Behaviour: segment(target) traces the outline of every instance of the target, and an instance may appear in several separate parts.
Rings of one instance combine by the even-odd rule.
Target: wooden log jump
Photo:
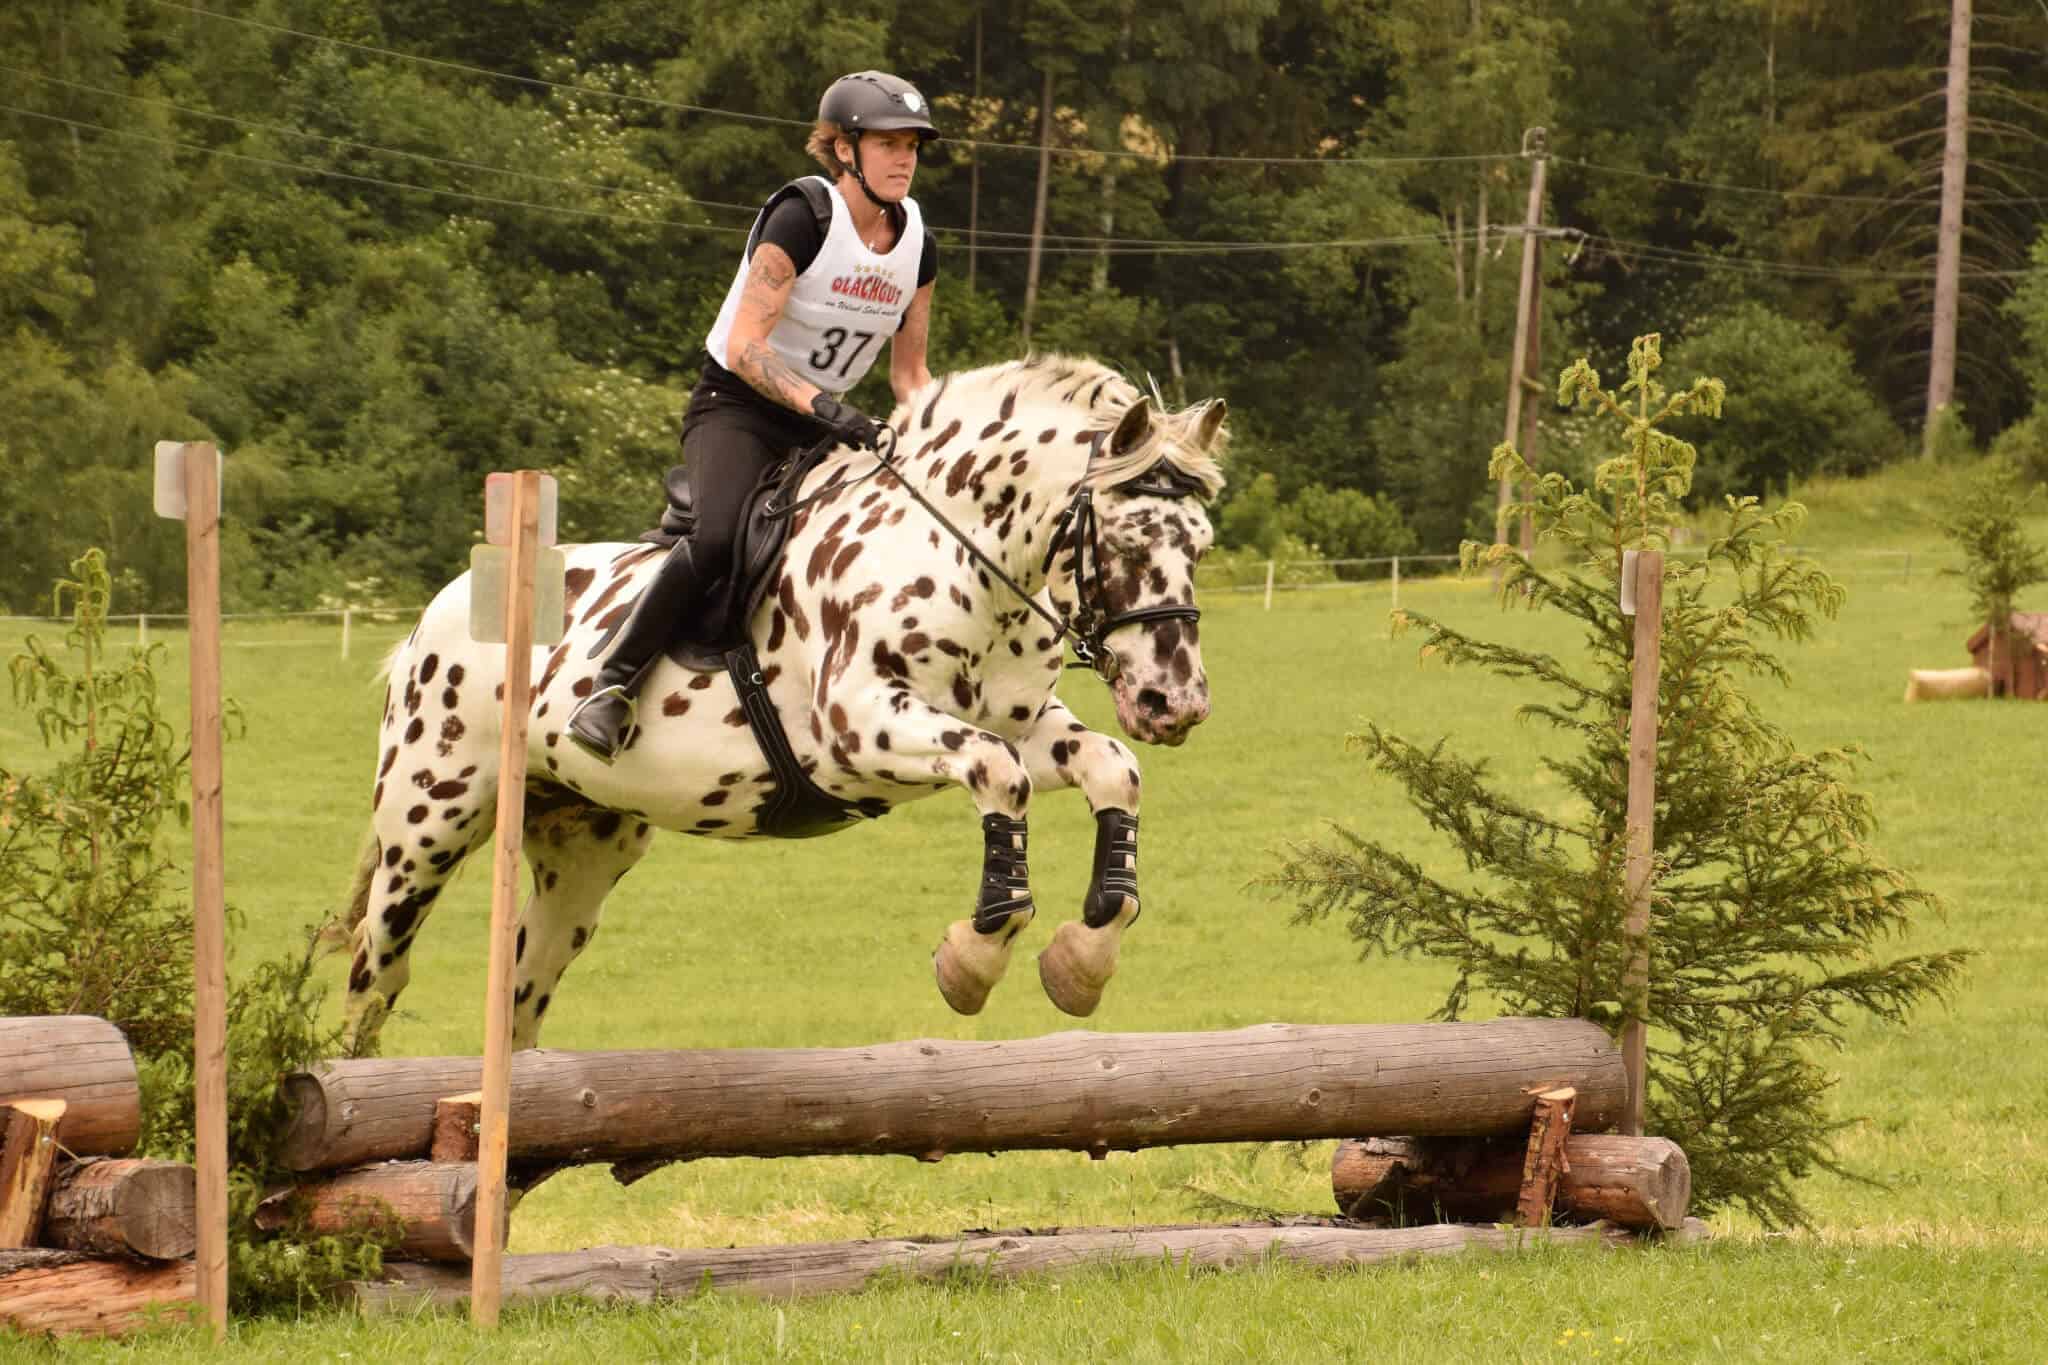
[[[117,1259],[94,1259],[75,1252],[40,1248],[0,1252],[0,1325],[23,1332],[68,1335],[114,1335],[143,1326],[158,1318],[174,1322],[197,1301],[195,1265],[191,1260],[140,1263]]]
[[[44,1246],[97,1255],[170,1260],[190,1256],[196,1248],[196,1172],[190,1165],[150,1159],[90,1159],[60,1167],[49,1201],[41,1239]]]
[[[94,1016],[0,1017],[0,1105],[18,1099],[63,1100],[66,1108],[55,1134],[58,1146],[71,1155],[122,1155],[132,1149],[140,1131],[140,1096],[135,1063],[126,1039],[114,1024]]]
[[[653,1247],[607,1247],[575,1252],[507,1256],[504,1263],[503,1296],[507,1303],[570,1295],[641,1302],[692,1296],[706,1289],[740,1292],[764,1298],[794,1298],[862,1289],[882,1277],[931,1280],[959,1273],[1002,1280],[1110,1263],[1155,1263],[1169,1256],[1177,1265],[1216,1269],[1241,1268],[1267,1257],[1326,1267],[1358,1266],[1411,1256],[1512,1250],[1535,1245],[1616,1246],[1634,1243],[1633,1234],[1611,1226],[1538,1229],[1443,1225],[1398,1229],[1211,1225],[975,1233],[951,1239],[890,1239],[700,1250]],[[425,1304],[456,1305],[467,1300],[470,1279],[465,1267],[391,1263],[385,1281],[353,1283],[346,1294],[366,1312],[406,1312]],[[1683,1235],[1704,1235],[1695,1219]]]
[[[476,1243],[478,1167],[472,1162],[399,1161],[368,1166],[324,1180],[302,1184],[270,1196],[258,1207],[257,1226],[275,1232],[302,1218],[305,1232],[317,1236],[345,1232],[364,1223],[387,1219],[396,1220],[401,1241],[388,1253],[396,1258],[469,1262]]]
[[[1226,1032],[1101,1034],[1081,1032],[999,1042],[911,1041],[852,1048],[517,1053],[512,1063],[510,1156],[516,1161],[623,1162],[720,1156],[903,1154],[933,1161],[952,1153],[1036,1149],[1106,1152],[1179,1144],[1418,1134],[1461,1136],[1527,1134],[1534,1092],[1561,1086],[1576,1087],[1579,1127],[1600,1130],[1619,1120],[1627,1096],[1622,1061],[1602,1027],[1585,1020],[1504,1019],[1473,1023],[1355,1026],[1264,1025]],[[482,1064],[474,1057],[338,1060],[287,1078],[283,1085],[297,1112],[282,1152],[290,1169],[313,1172],[429,1155],[438,1100],[478,1089]]]
[[[1332,1155],[1332,1184],[1339,1211],[1357,1219],[1397,1215],[1410,1222],[1441,1217],[1463,1221],[1492,1221],[1515,1209],[1523,1178],[1524,1144],[1511,1140],[1416,1139],[1398,1138],[1343,1142]],[[1557,1208],[1581,1221],[1605,1220],[1625,1227],[1672,1230],[1684,1224],[1691,1190],[1689,1163],[1678,1145],[1663,1138],[1573,1133],[1564,1144],[1567,1166],[1557,1189]]]

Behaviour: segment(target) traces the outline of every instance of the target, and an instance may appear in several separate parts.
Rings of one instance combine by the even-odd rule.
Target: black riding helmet
[[[822,94],[817,119],[839,126],[852,144],[854,153],[852,173],[870,200],[883,208],[891,207],[868,187],[861,164],[860,137],[866,131],[916,130],[921,146],[940,137],[930,118],[928,102],[912,84],[892,74],[872,69],[840,77]]]

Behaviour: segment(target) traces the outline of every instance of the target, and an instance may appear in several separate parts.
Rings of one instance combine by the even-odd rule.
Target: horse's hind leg
[[[605,897],[620,878],[643,857],[653,838],[650,826],[637,818],[577,801],[553,804],[531,792],[524,847],[535,886],[524,908],[517,931],[512,1045],[516,1049],[537,1047],[541,1023],[564,972],[594,936]]]
[[[350,1047],[361,1052],[373,1041],[385,1015],[409,979],[409,949],[440,892],[467,854],[490,836],[497,787],[494,756],[480,740],[491,690],[468,675],[464,663],[416,648],[417,635],[399,659],[388,683],[372,809],[372,841],[357,875],[351,909],[353,927],[345,1009]]]
[[[1136,877],[1136,839],[1140,781],[1137,763],[1129,747],[1115,739],[1087,729],[1055,698],[1042,708],[1033,729],[1018,745],[1038,790],[1080,786],[1097,820],[1097,837],[1093,870],[1081,920],[1063,923],[1039,958],[1041,982],[1053,1004],[1070,1015],[1085,1016],[1092,1013],[1117,965],[1122,933],[1140,914]]]

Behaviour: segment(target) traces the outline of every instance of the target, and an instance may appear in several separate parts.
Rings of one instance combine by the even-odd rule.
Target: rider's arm
[[[767,337],[781,317],[799,273],[787,252],[773,242],[763,241],[755,245],[740,304],[727,341],[727,366],[766,398],[799,412],[810,414],[812,401],[821,391],[773,351]]]
[[[927,362],[927,351],[933,284],[927,282],[917,289],[891,344],[890,383],[897,401],[905,401],[932,379]]]

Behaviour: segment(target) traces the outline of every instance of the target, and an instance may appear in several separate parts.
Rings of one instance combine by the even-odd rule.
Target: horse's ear
[[[1196,444],[1199,449],[1207,450],[1215,439],[1227,415],[1227,403],[1220,397],[1211,400],[1205,407],[1199,422],[1196,435]]]
[[[1141,397],[1126,410],[1113,431],[1108,444],[1112,456],[1126,456],[1140,446],[1149,435],[1151,426],[1151,406],[1149,398]]]

